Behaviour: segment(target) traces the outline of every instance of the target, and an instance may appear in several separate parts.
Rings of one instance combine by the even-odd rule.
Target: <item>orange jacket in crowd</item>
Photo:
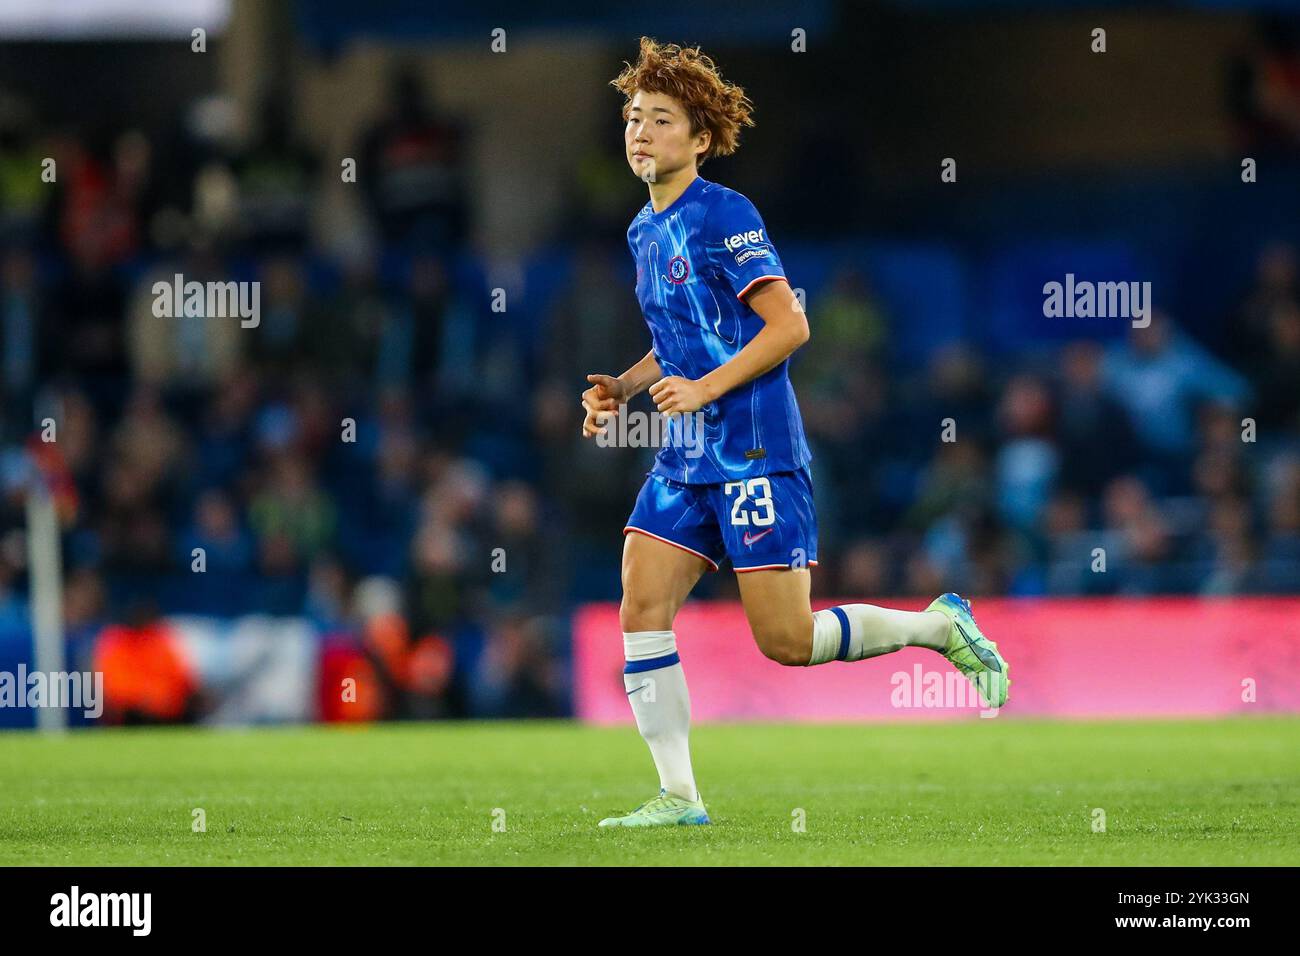
[[[94,653],[94,670],[104,673],[105,717],[116,722],[129,718],[163,722],[179,721],[187,717],[191,702],[197,689],[197,682],[172,630],[161,620],[136,628],[118,625],[106,626],[97,640]]]

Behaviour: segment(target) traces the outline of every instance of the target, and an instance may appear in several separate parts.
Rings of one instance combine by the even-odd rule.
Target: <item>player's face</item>
[[[689,120],[684,109],[675,99],[664,94],[636,91],[627,112],[625,127],[625,153],[630,166],[636,175],[648,183],[669,178],[681,170],[695,166],[697,156],[707,147],[709,136],[707,130],[691,137]]]

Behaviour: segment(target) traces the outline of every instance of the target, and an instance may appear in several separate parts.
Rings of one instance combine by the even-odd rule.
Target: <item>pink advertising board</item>
[[[976,599],[973,606],[982,630],[996,641],[1011,665],[1011,697],[997,717],[1110,718],[1206,716],[1300,711],[1300,597],[1218,599],[1172,598],[1132,599]],[[913,648],[868,661],[803,668],[784,667],[764,658],[753,643],[741,606],[733,602],[688,602],[674,627],[691,694],[693,721],[750,720],[903,720],[970,719],[984,710],[963,679],[945,677],[954,670],[934,652]],[[631,720],[622,678],[623,655],[617,603],[583,605],[574,615],[575,707],[578,718],[595,723],[624,723]],[[902,599],[872,602],[919,611],[926,603]]]

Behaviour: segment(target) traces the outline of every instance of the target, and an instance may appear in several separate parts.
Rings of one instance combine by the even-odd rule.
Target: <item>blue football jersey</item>
[[[675,202],[658,214],[648,201],[630,224],[627,240],[637,268],[636,294],[651,333],[653,352],[664,375],[699,379],[728,361],[761,331],[765,322],[744,303],[744,296],[764,282],[785,280],[784,269],[756,208],[744,195],[698,176]],[[703,436],[696,435],[693,425],[674,418],[667,441],[657,456],[653,472],[687,484],[712,484],[800,469],[811,460],[795,395],[788,376],[788,360],[703,407]]]

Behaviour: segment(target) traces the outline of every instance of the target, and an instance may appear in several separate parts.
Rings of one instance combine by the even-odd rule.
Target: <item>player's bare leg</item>
[[[923,646],[942,652],[946,649],[950,626],[947,617],[936,611],[910,612],[863,604],[846,605],[813,613],[810,604],[811,572],[805,568],[751,571],[737,574],[741,597],[757,645],[768,658],[789,666],[805,666],[832,660],[858,660],[890,653],[907,646]],[[849,623],[847,641],[837,612],[842,612]]]
[[[660,779],[660,794],[625,816],[603,819],[600,826],[649,826],[709,823],[694,780],[688,743],[690,715],[689,696],[672,629],[674,618],[697,581],[711,565],[697,555],[644,534],[633,532],[625,536],[622,570],[623,594],[620,616],[625,652],[625,687],[640,732],[651,751]]]
[[[786,666],[810,666],[835,660],[856,661],[891,653],[908,646],[926,647],[944,655],[973,682],[991,708],[1004,704],[1009,686],[1008,667],[994,644],[985,638],[975,624],[969,604],[954,594],[944,594],[921,613],[863,604],[850,604],[811,612],[810,599],[811,574],[807,569],[792,568],[751,571],[737,574],[742,601],[756,643],[765,656]]]
[[[811,573],[808,568],[793,568],[749,571],[736,574],[744,610],[754,639],[761,652],[771,660],[790,666],[805,666],[809,664],[812,647],[813,615],[810,604]]]
[[[623,595],[620,610],[620,622],[624,632],[671,630],[676,615],[696,584],[710,566],[704,559],[692,553],[644,534],[633,532],[625,536],[621,572]]]

